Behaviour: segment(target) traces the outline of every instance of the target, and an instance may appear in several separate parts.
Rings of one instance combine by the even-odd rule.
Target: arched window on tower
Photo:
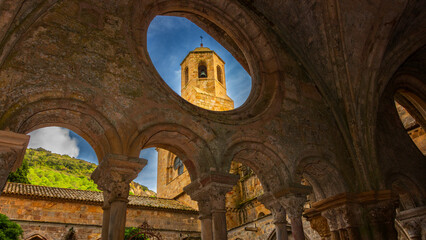
[[[184,77],[185,81],[185,85],[187,85],[189,80],[189,75],[188,77],[189,72],[188,67],[185,68]]]
[[[176,157],[174,161],[174,169],[178,171],[178,175],[181,175],[182,174],[184,170],[184,166],[182,160],[178,157]]]
[[[218,65],[217,68],[217,78],[219,82],[223,84],[222,71],[221,67]]]
[[[207,78],[207,68],[204,62],[200,62],[198,68],[198,77],[201,78]]]

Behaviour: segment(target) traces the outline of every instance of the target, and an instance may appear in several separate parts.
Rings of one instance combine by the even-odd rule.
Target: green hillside
[[[35,185],[85,190],[98,191],[97,186],[90,178],[91,174],[98,165],[89,162],[71,157],[67,155],[62,155],[53,153],[42,148],[36,149],[27,149],[24,159],[23,164],[15,173],[11,173],[9,177],[9,181],[16,182],[27,183]],[[147,189],[149,188],[133,182],[130,194],[136,193],[142,195],[147,195],[149,196],[156,195]]]
[[[23,166],[20,168],[25,168],[25,165],[28,165],[28,174],[27,172],[28,183],[35,185],[85,190],[99,191],[96,184],[90,179],[90,175],[96,167],[96,164],[90,163],[83,160],[72,158],[67,155],[62,155],[53,153],[42,148],[36,149],[27,149],[24,159]],[[14,181],[13,174],[8,178],[12,181]],[[19,173],[25,175],[25,172]],[[26,182],[24,181],[18,181],[19,182]]]

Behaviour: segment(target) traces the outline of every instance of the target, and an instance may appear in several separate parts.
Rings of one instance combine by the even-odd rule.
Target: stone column
[[[422,229],[424,229],[423,235],[425,235],[426,237],[426,207],[416,207],[418,208],[414,208],[407,210],[402,211],[397,214],[396,218],[401,224],[405,231],[412,240],[422,240]]]
[[[201,222],[201,236],[203,240],[213,240],[212,223],[211,205],[209,199],[198,200],[199,214],[199,218]]]
[[[262,196],[258,197],[258,199],[265,207],[271,211],[273,218],[273,222],[275,226],[276,234],[276,239],[279,240],[288,240],[288,236],[286,226],[287,226],[286,213],[285,209],[284,208],[272,195],[268,193],[264,193]]]
[[[368,217],[372,231],[373,235],[373,239],[378,240],[397,240],[397,232],[394,226],[395,223],[396,205],[394,200],[383,200],[385,201],[380,201],[376,203],[366,205],[366,209],[368,214]]]
[[[30,136],[24,134],[20,134],[8,131],[4,131],[0,130],[0,196],[5,186],[9,175],[12,171],[16,171],[22,163],[29,140]]]
[[[203,240],[227,240],[226,211],[226,206],[225,197],[227,192],[229,192],[239,179],[238,176],[226,173],[215,172],[211,172],[202,176],[184,188],[184,191],[189,194],[192,200],[198,201],[200,214],[200,218],[202,221],[202,232]]]
[[[226,193],[230,191],[233,186],[231,185],[217,183],[213,183],[209,185],[210,192],[210,200],[211,206],[212,220],[213,240],[224,240],[228,239],[227,236],[226,213]]]
[[[110,204],[109,195],[107,191],[105,191],[103,192],[104,202],[102,207],[103,211],[103,217],[102,228],[102,232],[101,239],[103,240],[107,240],[108,238],[109,225],[110,217]]]
[[[102,240],[123,240],[125,227],[127,205],[130,186],[129,187],[130,182],[136,178],[138,174],[146,164],[147,160],[139,158],[130,158],[124,155],[108,154],[102,161],[92,174],[91,178],[94,180],[100,190],[104,191],[104,202],[108,202],[110,206],[109,210],[105,211],[104,221],[107,221],[109,214],[109,223],[107,226],[103,225],[103,234],[108,233],[107,238]]]
[[[288,195],[279,199],[279,200],[286,210],[289,218],[291,222],[292,233],[295,240],[305,240],[302,221],[302,214],[304,209],[304,205],[306,201],[307,201],[306,196],[300,195],[290,194]]]
[[[340,240],[339,227],[338,221],[337,218],[338,218],[337,213],[334,209],[328,209],[321,212],[322,218],[323,216],[326,220],[328,224],[330,233],[330,239],[333,240]]]
[[[197,201],[198,205],[199,214],[199,218],[201,222],[201,236],[203,240],[213,240],[212,223],[211,207],[210,200],[210,195],[207,188],[202,188],[200,181],[195,181],[188,185],[189,186],[184,187],[184,191],[190,196],[192,200]]]

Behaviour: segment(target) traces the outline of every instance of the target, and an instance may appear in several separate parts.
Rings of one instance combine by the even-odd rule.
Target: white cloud
[[[65,154],[71,157],[78,157],[80,150],[77,144],[77,138],[71,138],[69,134],[70,130],[64,128],[56,127],[45,127],[47,128],[42,128],[34,131],[28,134],[31,136],[28,148],[37,148],[41,147],[54,153],[61,154]]]

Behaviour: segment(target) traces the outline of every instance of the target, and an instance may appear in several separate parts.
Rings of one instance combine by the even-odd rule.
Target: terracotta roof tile
[[[73,201],[91,202],[101,204],[103,201],[103,196],[102,192],[89,191],[41,186],[8,182],[4,188],[2,196],[13,195],[27,196],[34,198],[53,199]],[[131,195],[129,197],[129,207],[155,208],[176,210],[196,212],[196,210],[183,204],[175,200]]]

